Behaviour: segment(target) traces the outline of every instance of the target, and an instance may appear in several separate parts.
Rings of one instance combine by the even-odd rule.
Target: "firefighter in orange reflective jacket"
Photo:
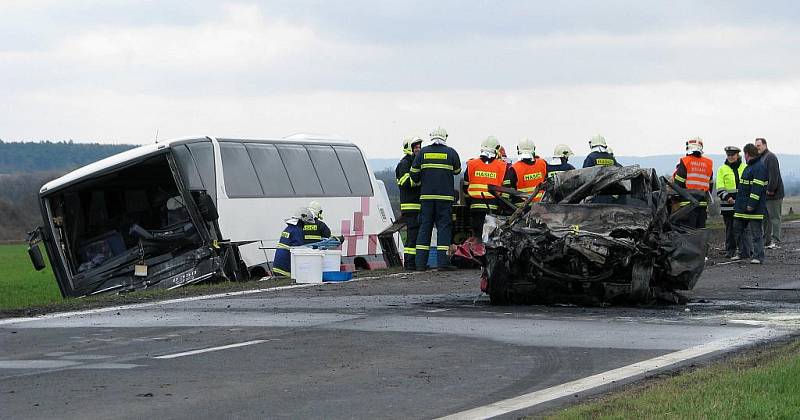
[[[712,160],[703,156],[703,140],[699,137],[693,137],[686,142],[686,156],[680,159],[672,178],[675,184],[687,189],[701,203],[698,207],[678,221],[678,223],[695,228],[704,228],[706,224],[708,200],[708,192],[712,189],[713,164]],[[690,201],[683,201],[679,203],[681,207],[691,204]]]
[[[499,212],[499,203],[495,194],[489,191],[489,186],[510,186],[511,182],[508,177],[510,171],[507,163],[499,157],[498,152],[500,146],[498,141],[494,136],[490,136],[481,143],[481,152],[480,157],[471,159],[467,162],[467,169],[464,175],[464,181],[465,191],[469,198],[470,217],[472,234],[480,240],[482,236],[482,232],[486,214]]]
[[[520,160],[514,163],[512,167],[514,174],[511,178],[515,180],[515,183],[512,187],[529,195],[533,193],[537,188],[547,177],[547,164],[545,160],[535,156],[535,145],[533,141],[527,138],[524,138],[519,141],[517,150]],[[538,191],[532,201],[541,201],[543,195],[543,191]],[[516,205],[521,206],[524,202],[519,199]]]

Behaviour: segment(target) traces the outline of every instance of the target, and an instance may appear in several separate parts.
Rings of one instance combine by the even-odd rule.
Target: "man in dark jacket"
[[[569,146],[562,144],[555,145],[552,161],[547,163],[546,169],[548,178],[551,178],[559,173],[575,169],[575,167],[568,162],[569,158],[573,156],[574,154]]]
[[[278,276],[291,277],[291,248],[304,245],[304,228],[305,226],[314,224],[314,217],[312,211],[308,208],[303,207],[296,210],[292,217],[286,220],[287,227],[281,233],[275,254],[272,271]]]
[[[748,165],[743,171],[734,207],[734,226],[740,255],[731,258],[735,260],[751,258],[751,264],[760,264],[764,263],[763,223],[766,213],[766,191],[768,184],[768,172],[762,158],[754,144],[748,143],[744,148],[744,155]]]
[[[321,205],[322,204],[315,200],[310,203],[308,208],[311,212],[315,222],[303,225],[304,239],[304,244],[309,244],[318,242],[331,237],[331,231],[327,224],[322,219],[323,210]]]
[[[447,252],[452,239],[452,206],[455,199],[454,194],[454,176],[461,172],[461,161],[457,152],[446,145],[447,134],[446,130],[440,127],[433,131],[430,135],[431,145],[422,148],[415,158],[410,171],[412,180],[420,186],[420,229],[417,239],[415,265],[417,270],[426,271],[433,226],[437,228],[437,256],[438,268],[446,270],[453,269],[448,261]]]
[[[608,151],[608,147],[605,138],[601,135],[595,135],[590,139],[589,143],[591,151],[589,155],[584,159],[583,168],[598,166],[621,166],[616,160],[613,154]]]
[[[765,247],[771,249],[779,248],[779,245],[782,239],[781,225],[782,219],[782,204],[784,196],[784,187],[780,171],[779,163],[777,157],[767,147],[767,141],[763,138],[756,138],[755,145],[762,157],[762,160],[768,172],[770,182],[767,188],[766,197],[767,218],[765,219],[764,236]]]
[[[406,225],[406,240],[404,246],[404,268],[407,270],[415,270],[416,243],[419,230],[419,215],[421,207],[420,202],[420,186],[411,179],[411,169],[415,156],[419,153],[423,141],[420,137],[410,136],[403,139],[403,147],[404,157],[401,159],[396,168],[396,180],[400,193],[400,208],[403,219]]]

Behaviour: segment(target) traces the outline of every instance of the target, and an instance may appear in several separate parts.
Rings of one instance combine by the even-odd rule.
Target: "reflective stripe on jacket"
[[[330,230],[326,224],[322,221],[318,219],[315,219],[315,223],[309,224],[305,224],[303,227],[303,234],[304,244],[308,244],[318,242],[331,236]]]
[[[547,163],[542,159],[537,159],[533,161],[529,160],[522,160],[514,163],[512,167],[516,174],[517,184],[516,189],[522,192],[532,193],[536,188],[540,184],[547,178]],[[539,191],[533,201],[540,201],[543,195],[543,191]]]
[[[396,167],[396,180],[400,194],[400,208],[401,212],[416,212],[420,211],[420,186],[411,177],[411,169],[414,159],[414,155],[406,155],[400,161]]]
[[[740,160],[732,164],[726,160],[724,164],[720,166],[717,172],[717,195],[720,199],[720,207],[721,211],[729,212],[733,211],[734,205],[727,202],[729,198],[736,199],[740,182],[743,172],[747,165]],[[735,169],[733,165],[737,166]]]
[[[287,226],[281,234],[275,255],[273,265],[273,270],[276,274],[289,277],[291,268],[291,255],[290,251],[291,247],[304,245],[303,232],[304,225],[301,221],[295,225],[287,224]]]
[[[766,213],[766,190],[768,183],[768,171],[762,161],[761,156],[749,161],[747,166],[743,172],[738,192],[734,209],[734,218],[746,219],[763,220]],[[748,207],[751,209],[749,212]]]
[[[681,163],[686,170],[685,175],[676,173],[674,178],[676,182],[681,182],[686,189],[695,190],[706,192],[709,191],[713,173],[713,163],[710,159],[703,156],[688,155],[681,158]]]
[[[432,144],[421,149],[414,159],[410,172],[410,177],[415,183],[420,185],[420,200],[424,201],[433,200],[454,201],[454,175],[461,173],[461,164],[459,156],[455,150],[443,144]]]
[[[467,193],[471,200],[470,209],[489,209],[496,210],[498,207],[495,201],[496,196],[489,191],[489,185],[502,186],[505,179],[508,166],[506,162],[500,159],[492,159],[485,162],[482,158],[471,159],[467,163],[467,170],[465,174],[465,181],[467,184]]]

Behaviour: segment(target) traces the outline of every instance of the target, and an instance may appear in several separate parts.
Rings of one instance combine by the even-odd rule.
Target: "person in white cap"
[[[608,151],[608,146],[606,140],[603,136],[598,134],[590,138],[589,143],[591,151],[589,155],[584,159],[583,168],[598,166],[621,166],[617,162],[613,154]]]
[[[547,173],[549,178],[559,173],[575,169],[575,168],[572,164],[568,163],[570,157],[574,156],[574,154],[570,147],[565,144],[559,144],[555,146],[551,162],[547,162]]]

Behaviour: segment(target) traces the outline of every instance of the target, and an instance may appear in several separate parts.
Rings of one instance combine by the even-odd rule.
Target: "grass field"
[[[33,268],[27,254],[27,245],[0,245],[0,309],[14,309],[47,304],[62,300],[59,290],[49,266],[44,270],[37,272]]]
[[[626,392],[621,392],[597,401],[565,409],[547,418],[554,419],[596,419],[663,418],[677,419],[780,418],[797,418],[800,405],[800,340],[789,344],[760,351],[751,352],[724,362],[664,380],[660,380]]]

